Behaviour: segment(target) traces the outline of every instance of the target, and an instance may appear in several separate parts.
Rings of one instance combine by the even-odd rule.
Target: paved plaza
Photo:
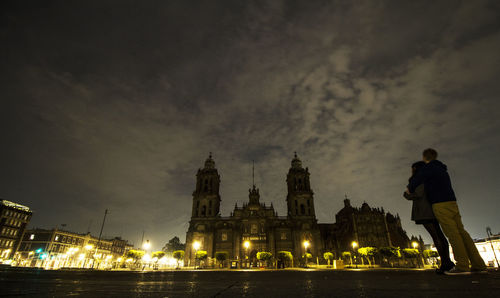
[[[74,271],[46,271],[40,270],[18,271],[14,270],[0,271],[0,296],[7,297],[66,297],[71,296],[94,297],[269,297],[455,297],[499,297],[500,289],[500,274],[496,272],[466,276],[439,276],[429,270],[379,270],[296,270],[212,271],[208,270],[147,272],[113,271],[82,272]]]

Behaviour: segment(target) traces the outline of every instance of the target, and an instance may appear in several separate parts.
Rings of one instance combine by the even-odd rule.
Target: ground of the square
[[[0,295],[6,297],[22,296],[27,297],[64,297],[71,296],[94,297],[455,297],[500,297],[500,273],[494,272],[464,276],[449,276],[437,275],[431,270],[294,270],[218,271],[201,270],[193,271],[171,271],[153,272],[101,271],[89,272],[32,270],[28,271],[0,271]]]

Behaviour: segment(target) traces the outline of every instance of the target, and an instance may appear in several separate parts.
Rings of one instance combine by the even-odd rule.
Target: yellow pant
[[[469,270],[469,261],[470,263],[470,269],[475,270],[482,270],[486,268],[486,266],[469,234],[464,228],[456,201],[450,201],[448,202],[436,203],[432,205],[433,211],[441,226],[444,233],[447,237],[452,247],[457,269],[466,271]]]

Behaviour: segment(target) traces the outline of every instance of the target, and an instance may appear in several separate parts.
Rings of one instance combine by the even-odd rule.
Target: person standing
[[[450,260],[449,249],[449,245],[447,240],[441,229],[438,221],[433,213],[432,206],[426,198],[424,184],[420,184],[415,189],[414,193],[404,193],[404,197],[413,202],[412,207],[411,220],[415,221],[415,223],[423,225],[424,227],[432,237],[434,244],[440,256],[441,262],[440,268],[436,269],[436,273],[441,274],[451,269],[456,265]],[[410,181],[427,165],[422,161],[413,163],[412,168],[412,175],[409,180]]]
[[[410,182],[407,189],[407,193],[414,193],[416,188],[421,184],[424,184],[427,198],[432,205],[433,212],[440,224],[452,247],[456,262],[456,266],[444,273],[448,275],[464,275],[473,272],[481,273],[486,271],[486,266],[469,234],[464,228],[456,201],[456,197],[451,184],[451,180],[445,164],[437,160],[438,152],[431,148],[423,150],[423,161],[427,164]]]

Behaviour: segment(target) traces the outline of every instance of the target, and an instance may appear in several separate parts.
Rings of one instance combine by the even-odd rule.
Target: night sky
[[[143,229],[157,250],[176,234],[184,241],[190,215],[196,172],[211,151],[221,176],[222,216],[228,216],[235,204],[247,202],[253,161],[262,203],[273,204],[279,215],[286,215],[286,175],[295,150],[310,171],[318,222],[333,222],[346,193],[355,207],[365,202],[400,215],[405,229],[430,241],[424,229],[410,221],[411,204],[402,197],[410,172],[411,163],[420,159],[423,148],[435,147],[450,173],[465,225],[474,238],[484,237],[486,225],[500,233],[499,167],[500,163],[500,1],[221,1],[2,1],[0,11],[0,197],[29,206],[34,212],[30,227],[52,228],[65,223],[68,230],[98,234],[104,210],[110,209],[103,235],[120,236],[139,244]]]

